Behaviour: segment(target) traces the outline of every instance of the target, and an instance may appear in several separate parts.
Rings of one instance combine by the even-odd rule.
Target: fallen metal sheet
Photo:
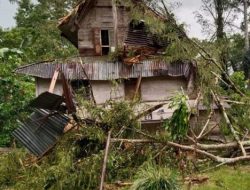
[[[23,123],[20,122],[20,127],[14,131],[12,135],[25,147],[33,154],[39,157],[41,157],[42,156],[54,146],[58,140],[59,137],[63,135],[63,132],[65,127],[68,123],[69,122],[69,118],[61,114],[57,113],[52,113],[42,109],[36,109],[32,114],[29,119],[28,119]]]
[[[63,103],[64,99],[63,97],[49,92],[44,92],[31,102],[29,106],[32,107],[41,109],[54,110],[59,110],[61,104]]]

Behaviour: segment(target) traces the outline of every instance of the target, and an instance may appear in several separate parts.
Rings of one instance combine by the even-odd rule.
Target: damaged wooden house
[[[147,29],[147,26],[143,20],[134,20],[131,16],[129,7],[122,3],[114,4],[112,0],[86,0],[79,3],[71,13],[65,17],[61,19],[58,27],[61,31],[61,35],[70,41],[79,51],[79,57],[71,58],[66,60],[46,61],[24,66],[17,69],[16,73],[27,75],[34,77],[36,82],[36,95],[38,96],[48,91],[52,80],[56,70],[60,70],[64,75],[71,89],[75,91],[84,87],[85,91],[83,95],[86,99],[93,99],[97,105],[102,105],[109,100],[125,100],[130,101],[136,98],[140,100],[142,109],[151,107],[160,103],[166,103],[166,105],[141,118],[142,127],[151,127],[158,126],[162,123],[164,119],[171,117],[173,110],[169,109],[167,104],[169,98],[182,91],[189,95],[189,103],[191,108],[194,104],[196,97],[194,82],[196,74],[196,64],[190,60],[185,60],[172,63],[168,63],[161,58],[162,54],[168,43],[160,40]],[[63,82],[59,76],[52,92],[60,96],[64,93]],[[145,5],[143,9],[157,19],[165,19],[149,7]],[[121,56],[117,56],[115,60],[111,59],[112,55],[116,55],[120,52]],[[214,123],[219,122],[220,117],[215,116]],[[206,110],[203,105],[198,105],[200,110]],[[46,150],[43,148],[37,155],[40,155]],[[136,1],[132,1],[136,7],[137,5]]]

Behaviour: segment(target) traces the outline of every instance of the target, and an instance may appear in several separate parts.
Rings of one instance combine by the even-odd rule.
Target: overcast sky
[[[200,25],[196,23],[195,17],[194,15],[194,11],[198,11],[201,6],[201,0],[178,0],[182,5],[178,8],[174,10],[174,12],[180,24],[181,23],[185,23],[187,27],[186,27],[188,34],[192,37],[204,38],[206,37],[202,34]],[[15,22],[13,18],[15,14],[17,6],[14,4],[10,4],[8,0],[0,0],[0,26],[3,28],[7,28],[15,26]],[[177,1],[175,0],[168,0],[171,2]]]

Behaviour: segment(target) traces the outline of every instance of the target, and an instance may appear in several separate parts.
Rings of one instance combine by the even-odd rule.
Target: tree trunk
[[[249,35],[248,20],[248,0],[243,0],[244,6],[244,26],[245,26],[244,30],[245,36],[245,51],[246,55],[247,55],[249,48]],[[248,69],[249,71],[248,67],[249,67],[247,63],[244,63],[243,61],[243,67],[245,68],[244,64],[247,64],[246,67],[247,69],[246,70],[244,69],[246,79],[249,79],[250,77],[249,73]],[[248,89],[250,89],[250,80],[248,83]]]
[[[249,33],[248,29],[249,31],[248,26],[248,4],[247,0],[243,0],[244,2],[244,17],[245,33],[245,51],[247,52],[249,49]]]
[[[224,13],[223,5],[223,1],[219,0],[214,0],[214,3],[217,16],[216,21],[216,25],[217,29],[216,34],[217,40],[225,38],[224,37],[224,24],[223,11]]]
[[[219,0],[214,0],[214,4],[216,13],[216,17],[217,15],[215,22],[217,28],[216,31],[216,38],[218,42],[223,43],[224,43],[223,40],[227,38],[225,38],[224,27],[224,17],[223,17],[225,1]],[[228,56],[227,49],[229,48],[224,48],[224,46],[221,52],[220,58],[222,65],[223,70],[226,72],[227,72],[228,68],[227,69]],[[222,74],[222,78],[225,80],[227,80],[225,75]]]

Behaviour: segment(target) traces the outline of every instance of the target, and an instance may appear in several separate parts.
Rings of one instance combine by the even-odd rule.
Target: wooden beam
[[[73,97],[67,81],[66,80],[64,73],[61,73],[61,75],[63,86],[63,94],[65,98],[67,108],[69,113],[73,113],[77,111],[76,110],[73,100]]]
[[[149,114],[156,110],[161,108],[163,106],[167,104],[168,103],[162,103],[151,107],[148,109],[144,111],[143,111],[137,115],[135,119],[140,119],[140,118]]]
[[[52,93],[54,92],[54,87],[55,89],[56,82],[58,78],[59,73],[59,69],[56,69],[52,78],[49,89],[49,92]]]
[[[11,148],[0,148],[0,154],[3,153],[8,153],[13,151],[15,149]]]
[[[142,77],[141,74],[137,80],[136,87],[133,99],[134,101],[137,97],[140,89]]]
[[[117,51],[118,45],[118,18],[117,7],[116,0],[112,0],[112,10],[113,16],[114,32],[114,38],[115,48]]]

